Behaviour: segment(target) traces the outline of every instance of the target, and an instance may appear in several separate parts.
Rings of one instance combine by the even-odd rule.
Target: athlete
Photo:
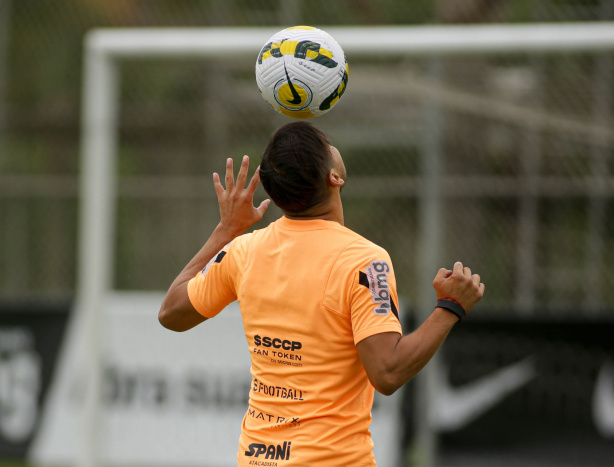
[[[175,331],[185,331],[217,315],[231,302],[238,299],[251,358],[252,383],[249,395],[249,406],[243,421],[237,458],[239,466],[261,465],[294,466],[376,466],[369,429],[374,389],[388,396],[416,375],[441,345],[450,330],[480,299],[485,291],[479,276],[457,261],[452,270],[440,269],[433,282],[439,300],[430,317],[415,331],[404,336],[399,319],[395,276],[388,252],[345,227],[340,192],[348,177],[340,153],[320,130],[302,121],[282,126],[273,136],[252,179],[247,183],[249,159],[244,155],[235,183],[232,158],[226,161],[225,188],[217,174],[213,174],[213,183],[218,198],[221,220],[205,244],[171,284],[158,316],[163,326]],[[260,180],[269,195],[285,215],[262,230],[242,234],[262,218],[271,201],[266,199],[255,208],[253,197]]]

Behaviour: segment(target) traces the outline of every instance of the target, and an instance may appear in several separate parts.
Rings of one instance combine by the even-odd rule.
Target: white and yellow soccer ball
[[[349,72],[347,60],[341,47],[334,38],[323,30],[307,26],[295,26],[278,32],[267,41],[259,53],[255,67],[256,81],[262,96],[277,112],[292,118],[305,119],[316,117],[328,112],[339,100],[347,88]]]

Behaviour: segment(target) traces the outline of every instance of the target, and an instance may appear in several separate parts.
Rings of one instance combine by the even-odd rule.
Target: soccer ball
[[[278,112],[289,117],[300,119],[307,119],[322,115],[330,110],[339,100],[347,88],[349,69],[343,50],[333,37],[322,30],[307,26],[296,26],[279,31],[268,40],[260,52],[255,67],[256,80],[260,92],[264,99]]]

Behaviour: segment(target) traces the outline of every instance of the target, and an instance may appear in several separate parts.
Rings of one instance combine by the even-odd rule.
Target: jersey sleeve
[[[212,318],[220,312],[228,305],[237,299],[236,289],[237,269],[237,256],[240,252],[240,248],[235,245],[236,240],[227,245],[211,259],[211,261],[193,278],[188,283],[188,296],[195,309],[202,315],[207,318]]]
[[[338,260],[333,270],[333,275],[336,276],[335,283],[343,285],[343,290],[328,290],[325,297],[325,304],[329,308],[350,316],[352,331],[355,344],[372,335],[387,332],[393,332],[402,333],[398,307],[398,301],[396,281],[390,257],[385,250],[373,244],[364,242],[357,242],[347,248]],[[334,295],[341,298],[336,299]]]

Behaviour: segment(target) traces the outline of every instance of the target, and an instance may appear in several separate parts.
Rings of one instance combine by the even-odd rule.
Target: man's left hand
[[[246,187],[249,164],[249,156],[243,156],[241,165],[235,184],[232,158],[227,158],[225,179],[226,189],[222,184],[217,173],[213,173],[213,181],[218,200],[221,219],[218,227],[224,230],[233,238],[241,234],[256,223],[261,220],[270,203],[270,199],[266,199],[256,208],[253,204],[254,193],[260,181],[259,167]]]

